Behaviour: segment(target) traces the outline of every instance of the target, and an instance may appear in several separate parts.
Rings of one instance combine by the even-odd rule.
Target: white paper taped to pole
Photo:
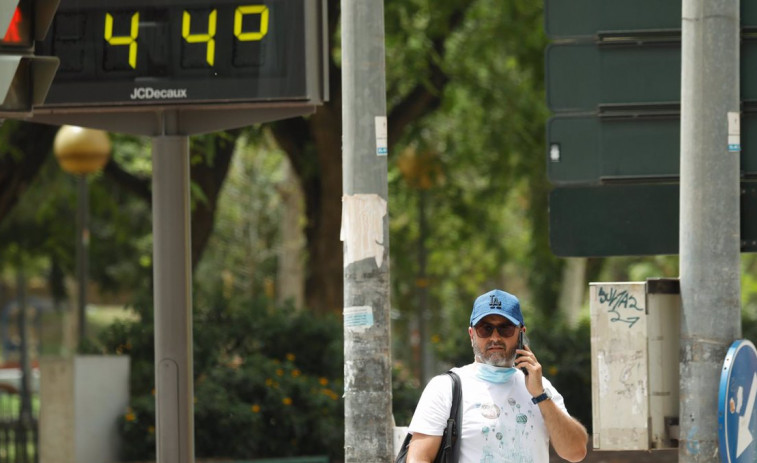
[[[342,224],[339,238],[344,242],[344,265],[345,269],[349,264],[368,258],[374,258],[377,266],[381,268],[383,260],[385,240],[383,234],[384,229],[383,225],[384,217],[387,213],[387,202],[381,196],[374,194],[343,195]]]
[[[728,128],[728,150],[731,152],[737,152],[741,151],[740,136],[740,113],[736,112],[727,112]]]

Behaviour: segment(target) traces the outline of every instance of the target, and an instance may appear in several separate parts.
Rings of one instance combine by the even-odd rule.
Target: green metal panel
[[[757,41],[751,40],[743,39],[741,43],[740,56],[740,89],[741,93],[740,97],[743,102],[752,102],[757,101]]]
[[[757,2],[750,0],[742,0],[740,4],[741,4],[741,17],[740,17],[742,28],[757,28]]]
[[[679,184],[643,184],[639,185],[589,186],[554,189],[550,194],[549,202],[550,214],[550,241],[553,254],[563,257],[576,257],[673,254],[678,253]]]
[[[757,114],[751,113],[742,113],[741,130],[741,157],[740,168],[742,175],[753,176],[757,175]]]
[[[562,257],[598,257],[603,256],[678,254],[679,214],[679,185],[675,183],[600,186],[559,187],[550,192],[550,241],[553,254]],[[757,252],[757,181],[742,181],[741,212],[741,252]]]
[[[630,178],[674,177],[679,175],[680,142],[680,120],[678,116],[672,115],[667,117],[602,118],[588,116],[578,117],[554,117],[549,120],[547,128],[548,150],[547,156],[549,180],[555,184],[580,183],[598,183],[602,181],[622,180]],[[554,150],[559,148],[559,158],[551,158],[557,154]]]
[[[555,112],[580,112],[593,111],[600,105],[639,104],[670,104],[680,100],[680,82],[681,78],[680,41],[654,45],[598,46],[594,44],[554,44],[547,47],[546,54],[547,102],[550,109]]]
[[[551,118],[547,125],[547,168],[550,182],[556,185],[583,184],[598,184],[605,182],[633,180],[639,182],[653,178],[669,178],[679,176],[680,146],[680,118],[674,114],[656,117],[648,114],[640,117],[618,118],[604,118],[589,116],[559,116]],[[742,176],[757,177],[757,114],[746,112],[742,114],[741,162],[740,167]],[[559,149],[559,158],[556,157],[555,149]]]
[[[757,182],[743,181],[741,183],[742,192],[740,216],[741,248],[742,252],[757,252]]]
[[[625,31],[639,31],[681,29],[682,0],[545,0],[545,30],[550,38],[568,38],[593,37],[602,32]],[[757,27],[757,3],[753,0],[741,0],[741,27]]]
[[[625,45],[597,45],[593,43],[569,43],[549,45],[546,50],[546,82],[547,102],[550,109],[556,113],[596,111],[598,107],[610,105],[675,104],[680,101],[681,61],[680,42],[673,41],[662,43],[636,43]],[[741,98],[743,102],[757,102],[757,40],[742,40],[740,68]]]

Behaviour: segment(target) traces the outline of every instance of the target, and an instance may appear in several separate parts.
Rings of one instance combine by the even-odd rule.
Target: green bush
[[[194,320],[195,454],[201,458],[254,458],[305,455],[327,455],[336,460],[343,459],[343,361],[341,320],[334,317],[317,318],[307,312],[298,312],[289,307],[275,307],[265,298],[227,298],[218,293],[197,296]],[[98,350],[107,353],[129,354],[132,359],[131,404],[122,417],[121,430],[126,441],[124,457],[128,460],[149,460],[155,458],[155,421],[153,327],[151,321],[114,324],[103,332]]]
[[[404,364],[396,361],[393,369],[392,392],[392,408],[396,426],[407,426],[411,420],[422,390],[420,382]]]

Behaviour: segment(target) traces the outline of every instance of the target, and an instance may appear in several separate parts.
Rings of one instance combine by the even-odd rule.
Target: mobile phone
[[[524,331],[521,329],[519,332],[518,336],[517,345],[517,349],[524,349],[524,345],[528,344],[528,339],[525,335]],[[528,375],[528,371],[525,367],[521,367],[521,371],[527,376]],[[516,354],[516,361],[520,354]]]

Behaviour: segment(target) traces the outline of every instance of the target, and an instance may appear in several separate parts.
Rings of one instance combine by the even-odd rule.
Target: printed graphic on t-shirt
[[[480,463],[506,462],[511,463],[533,463],[533,457],[530,452],[531,447],[529,437],[534,430],[533,421],[533,408],[529,406],[521,407],[521,404],[511,397],[504,404],[486,403],[479,403],[475,405],[480,412],[483,424],[481,431],[484,441]]]

